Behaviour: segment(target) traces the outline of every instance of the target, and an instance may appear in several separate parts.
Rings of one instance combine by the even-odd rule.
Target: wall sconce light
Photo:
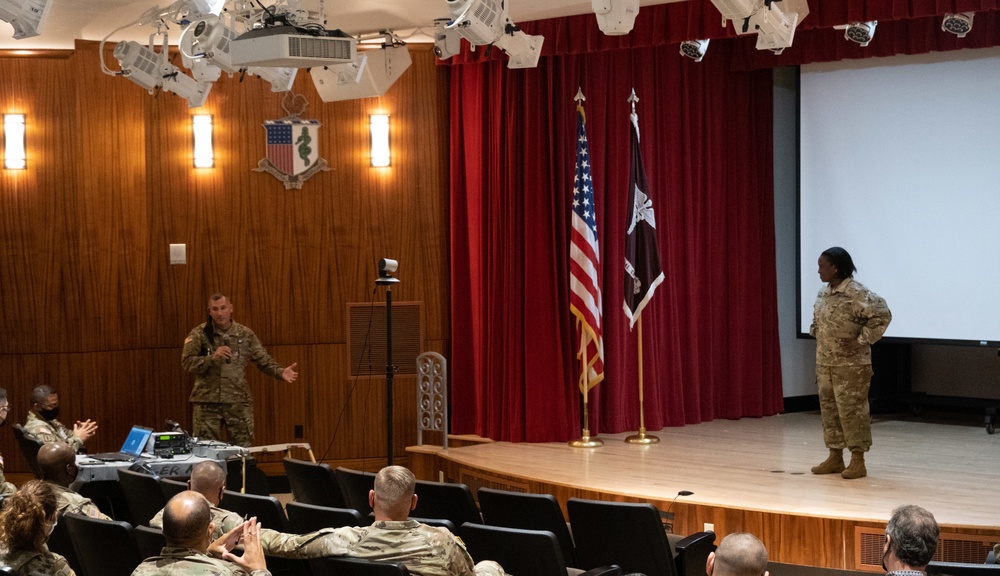
[[[4,134],[4,169],[26,169],[26,161],[25,114],[3,114]]]
[[[370,114],[370,121],[371,145],[371,167],[387,167],[391,165],[391,159],[389,137],[389,114]]]
[[[194,168],[214,168],[213,120],[213,116],[205,114],[197,114],[192,116],[193,120]]]

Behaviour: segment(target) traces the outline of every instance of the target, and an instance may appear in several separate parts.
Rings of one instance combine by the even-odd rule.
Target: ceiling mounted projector
[[[261,66],[306,68],[353,62],[357,54],[356,40],[338,30],[315,33],[316,31],[301,29],[290,26],[279,26],[251,30],[241,35],[232,42],[231,52],[232,64],[236,66]]]
[[[592,0],[592,9],[596,16],[599,27],[605,35],[626,35],[633,29],[635,20],[639,10],[639,0]]]
[[[13,38],[18,40],[38,35],[38,29],[47,10],[50,0],[0,0],[0,19],[10,24],[14,30]]]

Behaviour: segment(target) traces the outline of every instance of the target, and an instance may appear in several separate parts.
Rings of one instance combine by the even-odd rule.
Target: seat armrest
[[[621,576],[622,571],[619,565],[609,565],[594,568],[580,573],[578,576]]]
[[[716,535],[712,531],[694,533],[684,538],[675,544],[677,555],[675,559],[677,570],[679,576],[689,576],[703,574],[709,554],[715,550],[714,540]]]

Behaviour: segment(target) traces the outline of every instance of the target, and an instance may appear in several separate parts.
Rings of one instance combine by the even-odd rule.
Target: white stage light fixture
[[[36,36],[48,9],[50,0],[0,0],[0,19],[10,24],[14,30],[13,39],[21,39]]]
[[[298,68],[260,67],[251,67],[247,69],[247,73],[251,75],[256,76],[270,83],[272,92],[286,92],[291,90],[298,71]]]
[[[448,28],[449,18],[435,19],[434,53],[437,58],[445,61],[454,55],[461,53],[461,37],[457,31]]]
[[[504,50],[509,56],[508,68],[512,69],[523,68],[533,68],[537,66],[539,60],[544,39],[543,35],[527,35],[508,20],[507,27],[510,31],[501,36],[494,44]]]
[[[492,44],[498,40],[503,35],[506,18],[504,12],[499,3],[494,0],[446,0],[453,19],[452,23],[447,28],[455,30],[474,46],[480,46]]]
[[[314,67],[309,71],[318,94],[323,102],[331,102],[374,97],[383,95],[411,64],[411,59],[406,45],[396,45],[364,52],[365,62],[356,81],[350,76],[350,72],[335,69],[343,65],[334,66]]]
[[[874,35],[877,24],[877,21],[869,21],[867,22],[855,22],[848,25],[845,31],[845,39],[855,42],[864,47],[868,46]]]
[[[639,0],[592,0],[592,8],[596,16],[599,27],[605,35],[624,35],[629,33],[633,28],[636,17],[639,11]]]
[[[197,81],[166,60],[162,55],[134,41],[118,42],[114,50],[114,55],[118,60],[121,67],[123,76],[145,88],[151,93],[158,86],[187,100],[189,107],[198,107],[204,104],[212,85],[209,83]]]
[[[960,13],[946,13],[942,21],[941,29],[954,34],[959,38],[963,38],[971,31],[973,24],[974,12],[964,12]]]
[[[707,51],[710,40],[706,39],[701,40],[690,40],[681,43],[679,51],[681,55],[692,59],[696,62],[701,62]]]

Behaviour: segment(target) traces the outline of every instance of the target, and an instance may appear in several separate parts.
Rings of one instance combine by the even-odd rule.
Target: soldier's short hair
[[[765,547],[754,535],[747,533],[733,533],[726,536],[720,543],[715,553],[713,576],[762,576],[767,569],[768,555]]]
[[[221,299],[228,299],[225,295],[219,292],[215,292],[217,293],[214,293],[210,296],[208,302],[210,306],[212,302],[213,302],[217,301]]]
[[[191,491],[185,491],[173,496],[164,509],[163,522],[163,533],[168,545],[187,548],[196,546],[205,535],[211,520],[211,513],[209,503],[201,494]]]
[[[403,505],[409,505],[413,495],[415,486],[415,476],[410,470],[401,466],[388,466],[379,471],[374,482],[374,490],[377,498],[381,500],[386,507],[394,509]]]
[[[903,505],[894,510],[886,528],[886,534],[889,538],[889,551],[905,564],[912,567],[922,567],[927,565],[931,560],[936,550],[939,537],[939,527],[933,515],[924,508],[914,505]]]
[[[33,388],[30,397],[31,403],[44,404],[50,395],[56,392],[52,386],[46,384],[42,384]]]
[[[205,461],[197,464],[192,468],[190,479],[190,486],[191,490],[204,494],[206,492],[214,492],[226,484],[226,473],[218,463],[213,461]]]
[[[821,255],[826,257],[837,269],[837,277],[843,279],[853,276],[857,270],[849,253],[843,248],[835,246],[824,251]]]

